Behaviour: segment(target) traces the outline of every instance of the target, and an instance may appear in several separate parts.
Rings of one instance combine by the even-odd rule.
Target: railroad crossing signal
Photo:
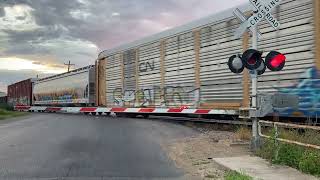
[[[276,51],[272,51],[266,56],[265,61],[263,60],[262,56],[263,52],[254,49],[250,49],[246,51],[241,55],[234,55],[229,58],[228,65],[231,72],[236,73],[240,73],[246,68],[251,71],[256,71],[257,75],[261,75],[265,72],[266,68],[267,68],[272,71],[280,71],[284,68],[285,64],[286,56]]]
[[[243,21],[243,17],[240,16],[242,16],[238,9],[235,10],[234,13],[240,20],[241,18],[242,23],[235,33],[236,37],[240,37],[248,29],[253,32],[258,24],[260,22],[264,19],[266,19],[273,28],[277,30],[280,26],[280,23],[271,15],[271,11],[280,4],[281,0],[250,0],[251,4],[254,6],[257,11],[257,13],[256,13],[247,19],[248,20]],[[258,33],[258,37],[261,37],[261,33]]]
[[[285,60],[285,56],[280,53],[273,51],[268,54],[265,62],[261,59],[262,53],[257,50],[258,46],[258,38],[261,37],[261,33],[258,30],[258,24],[265,18],[271,25],[275,29],[279,28],[280,24],[271,14],[271,11],[280,4],[281,0],[249,0],[252,5],[254,6],[257,11],[250,17],[248,19],[244,16],[240,10],[236,9],[234,13],[242,22],[242,23],[235,33],[235,36],[239,38],[241,36],[249,29],[252,33],[252,48],[245,52],[241,57],[243,65],[250,70],[251,77],[252,83],[251,82],[252,88],[251,102],[250,109],[246,108],[245,111],[250,113],[249,117],[253,117],[252,122],[252,146],[254,150],[257,150],[260,144],[259,136],[258,131],[258,118],[257,120],[259,109],[257,106],[257,86],[258,84],[257,75],[260,75],[264,73],[267,67],[273,71],[277,71],[281,70],[284,66]],[[233,63],[228,63],[230,70],[235,67]],[[263,107],[261,108],[267,110],[271,108],[266,108]],[[240,118],[241,116],[241,110],[240,112]]]
[[[276,51],[271,51],[266,57],[265,62],[262,58],[262,52],[256,50],[257,48],[258,38],[261,38],[262,36],[257,27],[259,22],[260,22],[265,18],[273,28],[277,30],[280,26],[280,23],[271,15],[271,11],[281,3],[281,0],[249,0],[251,4],[252,4],[256,11],[251,17],[247,18],[239,9],[235,9],[233,13],[242,23],[235,33],[235,37],[240,37],[243,33],[249,29],[252,33],[253,47],[245,52],[241,55],[235,55],[229,58],[228,65],[230,70],[235,73],[240,73],[243,71],[244,67],[248,69],[253,79],[258,75],[262,75],[265,71],[267,67],[269,69],[272,71],[281,71],[285,64],[286,57],[282,54]],[[241,58],[242,64],[240,62],[238,58]]]

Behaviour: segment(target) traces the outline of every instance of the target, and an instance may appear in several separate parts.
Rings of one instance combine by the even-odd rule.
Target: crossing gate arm
[[[238,111],[236,110],[211,109],[200,109],[178,108],[132,108],[116,107],[112,108],[102,107],[56,107],[34,106],[16,106],[15,105],[14,110],[19,111],[42,112],[52,112],[75,113],[112,113],[110,112],[119,113],[127,113],[150,114],[186,114],[207,115],[238,115]]]

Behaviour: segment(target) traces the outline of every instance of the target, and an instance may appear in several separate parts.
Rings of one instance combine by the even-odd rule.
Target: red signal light
[[[273,67],[278,67],[284,62],[286,58],[283,54],[280,54],[276,56],[270,61],[272,62],[270,62]]]
[[[250,70],[254,70],[260,67],[260,66],[262,62],[263,61],[261,55],[262,57],[262,52],[252,49],[248,49],[250,50],[245,51],[242,56],[242,60],[245,67]]]
[[[282,54],[276,51],[271,51],[266,57],[266,66],[272,71],[281,71],[283,68],[285,64],[286,59],[285,55]]]
[[[256,60],[255,59],[251,57],[248,61],[248,64],[252,65],[256,64]]]

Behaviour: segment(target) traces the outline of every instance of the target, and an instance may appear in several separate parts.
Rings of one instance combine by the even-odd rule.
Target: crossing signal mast
[[[268,68],[271,71],[280,71],[284,68],[286,60],[285,55],[274,50],[268,53],[263,60],[263,52],[258,49],[258,38],[261,38],[262,36],[258,29],[258,24],[264,19],[276,30],[280,27],[280,23],[272,16],[271,11],[281,3],[281,0],[249,0],[253,7],[253,15],[250,17],[246,17],[239,9],[235,9],[234,14],[242,23],[239,28],[235,32],[235,37],[240,38],[247,30],[251,31],[252,37],[252,48],[245,51],[244,53],[231,56],[228,61],[228,65],[231,72],[238,74],[242,72],[245,68],[249,70],[250,76],[252,81],[251,86],[252,84],[251,104],[249,108],[240,109],[240,117],[245,118],[252,118],[252,146],[255,151],[259,147],[260,141],[258,131],[258,117],[263,117],[272,112],[274,107],[284,106],[288,106],[288,104],[276,104],[280,101],[293,102],[297,104],[297,98],[289,95],[270,95],[260,94],[257,98],[257,78],[265,73]]]

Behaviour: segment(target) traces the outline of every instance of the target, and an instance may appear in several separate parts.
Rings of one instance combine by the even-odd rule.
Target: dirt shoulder
[[[241,141],[237,139],[235,134],[231,132],[211,130],[203,132],[196,136],[192,137],[178,139],[166,144],[164,148],[165,148],[168,153],[168,155],[176,164],[176,166],[182,169],[186,172],[186,179],[224,179],[225,170],[220,166],[215,163],[212,159],[220,157],[231,157],[245,155],[250,155],[249,147],[248,142]]]

